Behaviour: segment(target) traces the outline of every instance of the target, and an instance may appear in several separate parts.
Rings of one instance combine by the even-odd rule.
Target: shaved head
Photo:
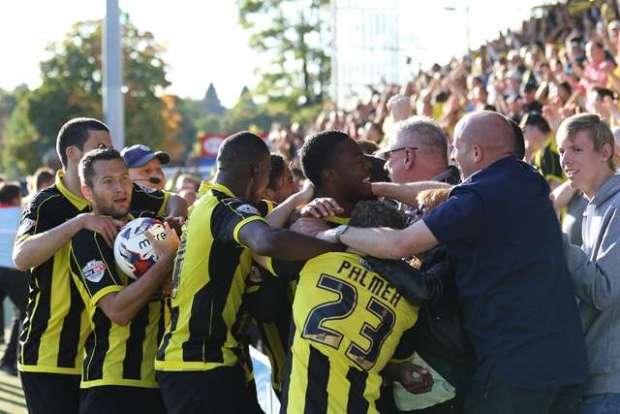
[[[474,172],[484,168],[498,160],[512,154],[519,156],[523,143],[523,136],[517,133],[518,127],[515,127],[514,122],[499,113],[491,111],[482,111],[467,115],[460,120],[455,129],[454,147],[451,156],[456,162],[461,170],[464,179]]]
[[[483,148],[491,150],[514,152],[515,146],[515,135],[509,119],[496,112],[490,111],[481,111],[463,117],[459,122],[455,132],[468,145],[477,145]]]

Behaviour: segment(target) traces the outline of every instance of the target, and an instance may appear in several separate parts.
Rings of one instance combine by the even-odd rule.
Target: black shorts
[[[108,385],[89,388],[81,390],[79,412],[85,414],[134,414],[138,413],[159,414],[165,414],[166,412],[161,393],[159,389],[124,386]]]
[[[244,373],[240,367],[224,367],[206,371],[189,371],[177,372],[157,371],[157,377],[168,414],[216,413],[221,414],[246,414],[262,413],[257,401],[255,389],[248,387]]]
[[[78,412],[80,397],[80,389],[79,387],[81,379],[79,375],[71,375],[44,373],[20,372],[21,380],[28,409],[29,414],[77,414]]]

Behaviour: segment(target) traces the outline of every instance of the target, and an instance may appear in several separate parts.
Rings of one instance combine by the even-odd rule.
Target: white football
[[[160,221],[152,218],[138,218],[127,223],[119,232],[115,240],[114,247],[114,255],[117,266],[123,273],[132,278],[136,279],[145,273],[153,264],[157,262],[158,258],[145,234],[147,231],[154,235],[158,240],[166,237],[165,229]]]

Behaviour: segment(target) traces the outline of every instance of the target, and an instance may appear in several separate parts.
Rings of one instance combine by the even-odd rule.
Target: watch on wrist
[[[349,226],[345,224],[339,226],[334,229],[334,236],[336,240],[336,241],[341,243],[341,236],[345,233]]]

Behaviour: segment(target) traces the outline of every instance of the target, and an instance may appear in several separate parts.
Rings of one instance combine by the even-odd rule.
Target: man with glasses
[[[459,173],[455,166],[448,166],[447,136],[438,124],[429,118],[416,116],[402,122],[395,130],[393,139],[387,150],[382,153],[386,160],[386,167],[393,182],[402,183],[430,180],[447,182],[453,184],[457,184],[459,180]]]
[[[373,183],[372,188],[375,196],[391,198],[407,204],[413,208],[406,208],[405,212],[412,217],[417,217],[416,195],[418,191],[412,191],[406,186],[396,184],[423,182],[428,182],[428,189],[436,186],[431,182],[437,182],[455,185],[460,182],[460,173],[456,167],[448,164],[448,137],[438,124],[430,118],[419,116],[414,116],[400,123],[395,129],[389,147],[378,155],[386,159],[386,167],[393,183]]]

